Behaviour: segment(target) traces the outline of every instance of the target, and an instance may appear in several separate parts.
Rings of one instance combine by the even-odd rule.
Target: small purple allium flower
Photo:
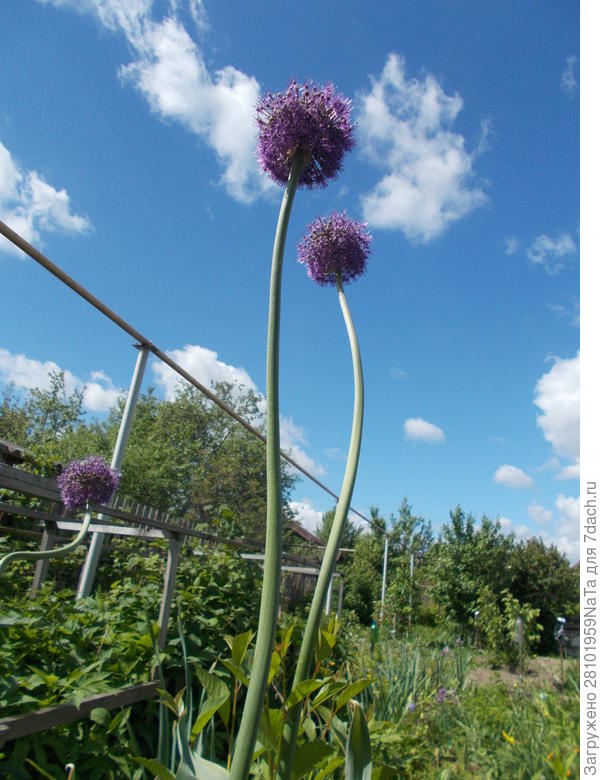
[[[444,657],[447,657],[450,653],[450,649],[448,645],[445,645],[441,652]]]
[[[71,461],[57,478],[62,500],[68,510],[86,506],[87,502],[98,504],[108,501],[118,486],[119,474],[108,466],[102,458],[97,456],[90,456],[84,459]]]
[[[446,689],[443,687],[439,689],[437,697],[437,703],[441,703],[448,697],[448,693]]]
[[[350,116],[351,102],[336,91],[331,83],[323,87],[309,82],[302,85],[292,79],[285,93],[268,93],[258,104],[256,117],[259,133],[257,156],[262,167],[277,183],[285,185],[288,180],[293,158],[299,149],[303,151],[304,163],[298,186],[312,188],[326,185],[327,181],[336,177],[341,168],[344,153],[352,149],[355,143],[353,135],[354,127]]]
[[[416,706],[415,702],[411,701],[407,706],[407,711],[409,712],[413,712],[416,710]]]
[[[319,217],[307,226],[307,230],[298,247],[298,260],[306,265],[309,277],[321,285],[335,284],[338,272],[343,283],[353,280],[364,272],[370,249],[371,236],[366,229],[366,224],[352,220],[345,212],[341,213],[333,212],[329,218]]]

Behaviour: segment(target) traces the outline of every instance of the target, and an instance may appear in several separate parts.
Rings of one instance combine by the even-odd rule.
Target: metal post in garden
[[[116,442],[110,467],[119,472],[122,463],[141,386],[149,352],[149,345],[137,345],[139,351]],[[80,599],[88,596],[92,588],[103,543],[104,534],[94,532],[80,576],[76,598]],[[99,514],[98,521],[102,522],[103,516]]]
[[[385,595],[386,585],[387,572],[388,558],[388,552],[389,538],[386,533],[385,539],[385,543],[383,563],[382,580],[381,602],[380,617],[380,622],[383,622],[384,612]]]
[[[481,613],[477,609],[474,613],[475,635],[475,650],[479,649],[478,648],[478,624],[479,614]]]

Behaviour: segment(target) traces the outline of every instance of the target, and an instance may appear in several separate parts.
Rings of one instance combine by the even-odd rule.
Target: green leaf
[[[334,751],[332,746],[319,741],[310,741],[298,746],[296,749],[292,771],[292,776],[293,780],[299,780],[307,774],[312,769],[316,768],[321,761],[330,756]]]
[[[180,765],[176,774],[174,780],[228,780],[229,774],[226,769],[219,765],[202,758],[194,756],[194,770],[193,772],[184,765]]]
[[[132,760],[146,769],[150,771],[161,780],[175,780],[176,776],[166,767],[162,763],[156,759],[150,759],[133,756]]]
[[[315,708],[343,690],[346,686],[346,683],[333,681],[323,686],[322,690],[317,695],[311,705]]]
[[[348,735],[346,749],[346,780],[371,780],[372,772],[372,758],[368,725],[363,709],[358,702],[352,702],[353,714]]]
[[[250,630],[234,637],[226,636],[225,639],[229,647],[230,647],[232,660],[236,665],[241,665],[246,654],[249,645],[253,637],[253,632]]]
[[[229,700],[229,693],[226,689],[225,693],[218,698],[207,698],[203,703],[201,707],[197,718],[192,728],[191,735],[194,737],[198,736],[217,711]]]
[[[111,719],[110,712],[105,708],[99,707],[92,710],[89,715],[89,719],[101,725],[106,726],[110,723]]]
[[[336,639],[334,635],[321,627],[318,632],[315,648],[315,655],[317,663],[320,663],[326,659],[330,655],[335,643]]]
[[[372,680],[368,678],[362,678],[350,684],[340,693],[336,699],[336,708],[339,709],[346,704],[358,694],[368,687],[372,682]]]
[[[330,678],[324,679],[309,679],[301,681],[294,687],[289,696],[286,703],[289,708],[297,704],[314,691],[326,684]]]
[[[249,683],[248,677],[245,672],[240,665],[236,664],[228,659],[222,659],[221,663],[228,669],[237,681],[242,683],[247,688]]]
[[[340,767],[344,765],[345,759],[340,756],[336,756],[328,761],[326,765],[318,772],[314,778],[314,780],[329,780],[333,775],[335,770]]]

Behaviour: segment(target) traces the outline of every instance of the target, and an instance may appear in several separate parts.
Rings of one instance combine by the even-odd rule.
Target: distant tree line
[[[388,570],[384,620],[399,631],[410,624],[439,624],[450,621],[463,636],[473,635],[475,610],[484,602],[498,609],[507,590],[520,604],[537,609],[542,627],[540,650],[554,648],[553,632],[557,616],[578,611],[579,573],[553,545],[548,546],[540,539],[518,540],[504,533],[499,522],[484,516],[478,521],[458,505],[435,538],[430,522],[415,514],[406,498],[386,523],[376,506],[370,509],[371,526],[359,529],[347,522],[341,547],[354,551],[343,553],[337,568],[344,576],[344,608],[353,611],[365,626],[379,616],[385,532],[389,535]],[[266,501],[264,444],[193,388],[182,386],[174,400],[159,399],[151,389],[139,399],[124,460],[119,491],[125,496],[184,518],[202,516],[215,531],[229,537],[263,538]],[[66,390],[64,373],[53,373],[47,390],[33,389],[21,395],[10,384],[4,390],[0,408],[0,438],[23,446],[42,470],[92,454],[111,459],[124,404],[122,397],[102,421],[85,417],[82,392]],[[214,387],[219,396],[259,429],[262,424],[260,397],[254,392],[228,383]],[[282,463],[285,539],[295,554],[309,558],[315,552],[290,532],[293,515],[289,503],[296,479],[289,465]],[[334,515],[333,509],[325,514],[316,534],[326,540]]]

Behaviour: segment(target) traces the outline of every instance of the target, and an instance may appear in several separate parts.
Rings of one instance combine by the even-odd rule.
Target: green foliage
[[[554,546],[546,547],[541,539],[532,538],[518,543],[513,550],[510,563],[512,574],[510,592],[520,601],[527,601],[539,610],[539,622],[542,626],[539,649],[546,652],[556,650],[554,631],[557,617],[579,612],[579,570],[571,567],[565,555],[560,553]]]
[[[486,585],[497,597],[510,583],[510,570],[508,566],[514,539],[503,534],[499,521],[494,522],[484,516],[477,528],[473,515],[465,514],[459,505],[450,515],[450,522],[442,527],[440,539],[432,552],[430,563],[430,571],[432,578],[432,592],[436,600],[446,611],[448,615],[464,626],[469,625],[475,610],[480,589]]]
[[[493,661],[498,664],[506,663],[516,668],[522,659],[524,663],[538,641],[542,627],[538,622],[539,610],[526,603],[521,605],[507,589],[503,590],[499,600],[487,585],[480,589],[477,604],[479,611],[478,621],[480,634],[489,650]],[[517,622],[520,618],[522,643],[518,641]]]

